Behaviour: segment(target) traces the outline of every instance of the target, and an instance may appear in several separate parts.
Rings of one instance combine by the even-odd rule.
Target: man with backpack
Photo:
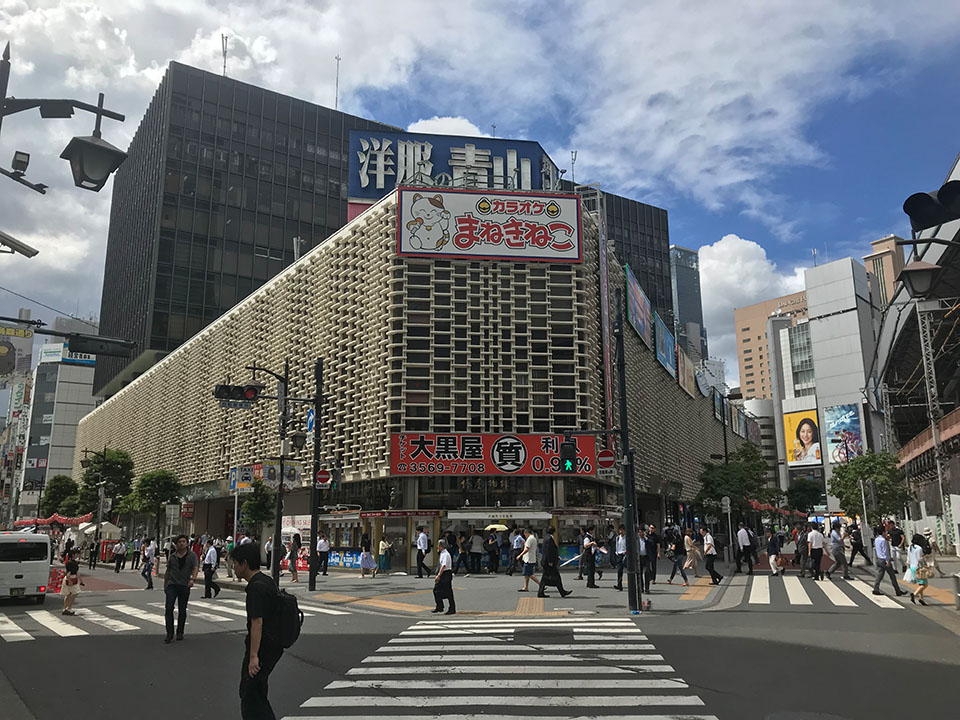
[[[291,598],[294,610],[297,602],[288,595],[282,600],[276,584],[269,575],[260,572],[260,546],[254,543],[236,546],[233,553],[234,569],[237,577],[246,581],[246,599],[247,633],[239,690],[242,720],[275,720],[276,718],[268,699],[268,679],[282,655],[284,647],[289,647],[295,639],[284,638],[284,614],[287,610],[287,598]],[[300,632],[298,625],[295,634]]]

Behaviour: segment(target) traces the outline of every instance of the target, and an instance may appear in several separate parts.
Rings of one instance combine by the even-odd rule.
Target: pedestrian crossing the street
[[[664,659],[640,628],[630,618],[464,619],[421,621],[399,634],[302,704],[299,712],[283,720],[318,720],[380,716],[434,720],[498,720],[535,716],[539,720],[662,720],[683,718],[689,720],[716,720],[716,716],[704,713],[704,702]]]
[[[164,602],[148,602],[143,604],[111,602],[102,606],[74,608],[76,614],[72,616],[62,615],[59,609],[37,610],[16,606],[0,607],[0,644],[4,643],[28,641],[43,637],[56,637],[67,638],[100,635],[139,633],[155,633],[165,628]],[[198,634],[244,631],[246,614],[243,600],[219,599],[211,601],[200,598],[191,598],[187,612],[187,632]],[[333,610],[300,602],[305,618],[325,618],[331,615],[351,615],[349,611]]]
[[[779,577],[755,573],[748,583],[743,603],[748,609],[778,608],[784,605],[810,611],[833,609],[904,609],[903,605],[888,594],[890,587],[885,587],[883,595],[873,595],[872,586],[858,579],[845,580],[839,579],[816,581],[789,575]]]

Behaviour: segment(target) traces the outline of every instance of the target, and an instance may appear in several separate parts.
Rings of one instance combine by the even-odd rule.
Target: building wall
[[[61,364],[58,373],[54,409],[53,423],[46,476],[47,482],[54,476],[60,474],[71,476],[73,472],[77,427],[81,419],[95,407],[95,399],[92,393],[94,370],[93,366]]]
[[[782,314],[789,313],[795,323],[805,318],[807,313],[806,297],[804,291],[766,301],[742,308],[736,308],[734,312],[741,389],[744,399],[762,398],[769,399],[773,397],[770,379],[770,359],[767,353],[768,346],[766,334],[767,319],[778,311]]]
[[[862,258],[870,277],[870,287],[876,304],[883,310],[892,300],[896,291],[897,277],[904,264],[904,254],[902,246],[898,246],[896,242],[904,240],[894,234],[871,242],[872,252]]]

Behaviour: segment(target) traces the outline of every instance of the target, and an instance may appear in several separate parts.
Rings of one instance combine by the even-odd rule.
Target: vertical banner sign
[[[652,313],[651,304],[644,292],[639,282],[633,273],[629,265],[625,265],[626,281],[627,309],[628,321],[638,333],[648,348],[653,348],[652,331]]]
[[[613,382],[610,337],[611,333],[610,322],[608,284],[607,241],[605,207],[598,192],[598,205],[597,209],[599,232],[598,236],[600,259],[600,294],[605,387],[606,429],[615,428],[613,409]],[[610,435],[605,435],[607,445],[611,443]],[[622,318],[617,319],[622,322]]]
[[[673,378],[677,378],[677,368],[676,343],[673,334],[669,332],[666,325],[660,317],[658,313],[654,312],[654,319],[656,348],[655,350],[657,359],[670,374]]]
[[[824,408],[824,432],[827,442],[828,457],[831,464],[845,463],[854,457],[862,455],[863,451],[860,420],[858,406],[854,404],[830,406]]]

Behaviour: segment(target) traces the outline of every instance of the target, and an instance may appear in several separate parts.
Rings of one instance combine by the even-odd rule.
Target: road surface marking
[[[766,576],[754,575],[749,600],[749,604],[755,604],[770,605],[769,578]]]
[[[87,631],[73,626],[65,622],[52,614],[48,611],[26,611],[28,615],[37,622],[62,637],[78,636],[89,635]]]
[[[105,616],[86,608],[78,608],[75,612],[85,620],[92,622],[115,632],[120,632],[140,630],[139,627],[122,621]]]
[[[474,627],[507,625],[514,626],[556,626],[579,625],[587,623],[622,626],[633,628],[637,627],[631,620],[599,619],[590,620],[582,618],[566,618],[546,619],[509,618],[494,620],[478,620],[444,621],[439,620],[418,622],[416,626],[426,629],[437,626]]]
[[[700,577],[695,580],[680,597],[680,600],[701,601],[706,599],[713,587],[712,580],[708,577]]]
[[[791,605],[812,605],[812,601],[807,594],[802,585],[799,577],[795,576],[784,576],[783,581],[784,587],[787,593],[789,601]]]
[[[114,610],[160,626],[165,626],[165,619],[147,611],[125,605],[108,605],[107,607]]]
[[[226,599],[214,601],[211,599],[204,598],[197,601],[197,603],[210,609],[216,608],[218,611],[240,616],[246,618],[245,601]],[[245,610],[240,610],[230,606],[224,607],[225,603],[231,605],[241,606]],[[304,611],[304,617],[311,617],[312,613]]]
[[[644,654],[610,655],[598,654],[586,654],[580,655],[545,653],[537,654],[515,654],[511,652],[510,657],[523,662],[529,661],[544,662],[579,662],[598,659],[611,660],[619,662],[634,662],[647,660],[648,656]],[[450,663],[493,662],[501,661],[504,657],[502,653],[494,654],[448,655],[450,654],[431,655],[428,661],[420,660],[416,663],[417,667]],[[409,662],[410,658],[406,656],[394,656],[375,654],[362,660],[363,663],[388,663]],[[673,672],[672,668],[667,665],[657,666],[662,669],[645,669],[644,672]],[[656,666],[645,666],[651,668]]]
[[[529,628],[554,628],[572,629],[576,632],[597,632],[641,633],[641,630],[630,624],[624,625],[595,621],[585,621],[581,620],[562,623],[552,623],[545,621],[535,623],[517,624],[508,621],[482,625],[432,625],[427,628],[413,627],[408,629],[408,632],[428,634],[440,630],[479,632],[490,630],[521,630]]]
[[[862,581],[858,580],[847,581],[850,586],[879,607],[887,609],[902,609],[904,607],[891,598],[885,595],[872,595],[872,588]]]
[[[436,672],[442,672],[446,675],[469,674],[503,676],[503,668],[495,667],[473,668],[451,667],[444,665],[442,671],[439,667]],[[352,675],[411,674],[410,666],[400,667],[382,667],[373,668],[368,666],[350,669],[345,675]],[[593,675],[612,674],[634,674],[631,670],[616,667],[602,666],[590,666],[588,672]],[[578,660],[578,666],[566,666],[550,667],[549,672],[555,674],[575,675],[584,673],[583,660]],[[420,669],[426,665],[422,662],[418,662],[414,665]]]
[[[523,706],[546,707],[584,706],[592,707],[663,706],[696,706],[703,705],[702,699],[694,695],[617,695],[567,695],[559,696],[550,694],[512,695],[506,697],[495,695],[473,696],[366,696],[360,699],[354,696],[320,697],[307,699],[300,707],[381,707],[472,706]],[[689,687],[684,683],[668,680],[642,680],[637,687],[641,689],[684,689]],[[540,681],[533,679],[512,681],[511,688],[538,689],[546,688]],[[330,690],[336,683],[327,686]]]
[[[231,617],[224,617],[200,611],[188,606],[187,616],[191,618],[195,617],[212,622],[231,622],[235,620]],[[165,608],[164,603],[150,603],[152,607]]]
[[[834,606],[847,607],[857,607],[856,603],[850,598],[835,584],[831,581],[821,582],[818,587],[828,598]]]
[[[588,715],[568,716],[548,716],[538,715],[529,717],[538,720],[718,720],[717,716],[713,715],[688,714],[652,715],[601,715],[593,713]],[[447,714],[442,715],[430,714],[421,714],[406,716],[418,720],[517,720],[518,715],[486,714]],[[282,720],[330,720],[330,716],[287,716]]]
[[[299,604],[299,608],[322,614],[333,615],[351,615],[352,613],[342,610],[338,610],[321,607],[301,602]]]
[[[637,650],[638,645],[625,643],[549,644],[510,642],[478,645],[469,647],[449,644],[434,644],[388,645],[378,649],[375,653],[384,654],[395,654],[414,653],[443,650],[452,653],[465,653],[481,651],[509,651],[512,656],[527,657],[522,653],[533,650],[539,650],[543,651],[554,650],[560,651],[583,650],[614,652],[619,651],[633,651]],[[637,637],[645,641],[647,637]],[[643,659],[652,659],[649,655]]]
[[[0,614],[0,637],[7,642],[16,642],[34,640],[34,637],[22,629],[14,622],[5,616]]]

